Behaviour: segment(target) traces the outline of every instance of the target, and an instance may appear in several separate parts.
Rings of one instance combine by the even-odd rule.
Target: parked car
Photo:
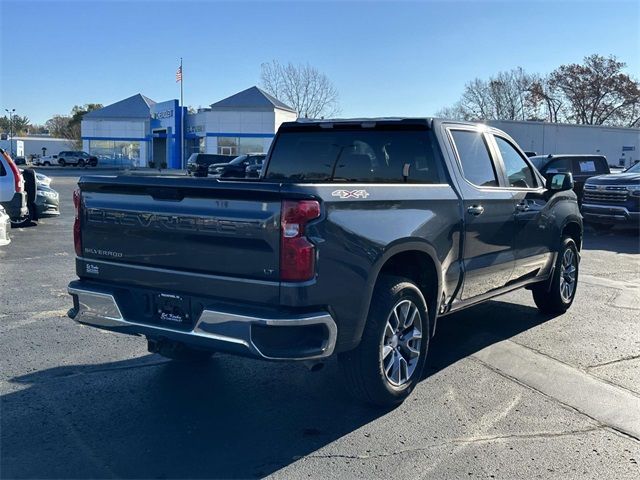
[[[11,241],[10,236],[10,228],[11,222],[9,217],[6,213],[3,206],[0,204],[0,246],[4,246],[8,245]]]
[[[27,200],[27,195],[25,189],[25,183],[24,178],[8,153],[0,148],[0,203],[4,208],[11,220],[12,226],[18,227],[28,225],[30,221],[30,217]]]
[[[47,155],[45,156],[39,156],[34,158],[33,163],[34,166],[47,166],[58,165],[58,156],[56,155]]]
[[[38,184],[37,189],[37,193],[35,202],[36,212],[36,219],[42,217],[57,216],[60,214],[59,207],[59,196],[58,192],[51,188],[42,184]]]
[[[568,172],[572,173],[574,181],[574,190],[578,197],[579,202],[582,202],[583,192],[584,186],[587,179],[594,176],[611,173],[605,156],[597,155],[588,155],[577,154],[573,155],[558,155],[536,156],[529,158],[540,172],[544,175],[562,172]]]
[[[67,287],[74,301],[69,316],[82,324],[147,337],[149,350],[171,358],[202,360],[217,351],[271,360],[298,360],[316,364],[336,353],[348,387],[356,397],[376,405],[394,405],[403,401],[420,381],[438,318],[521,287],[531,289],[536,306],[543,312],[561,314],[571,306],[576,292],[583,230],[571,173],[558,172],[544,179],[508,134],[485,125],[428,119],[375,119],[346,121],[301,121],[281,124],[260,180],[211,181],[205,178],[132,175],[82,177],[73,198],[77,211],[73,228],[77,276]]]
[[[13,159],[15,164],[19,166],[23,166],[27,165],[27,160],[22,156],[17,156]]]
[[[98,158],[87,153],[83,151],[63,151],[58,154],[57,159],[57,164],[63,167],[68,165],[72,165],[76,166],[81,167],[87,166],[96,167],[98,163]]]
[[[584,194],[582,206],[582,213],[586,221],[592,224],[594,228],[603,230],[612,228],[615,224],[628,225],[640,227],[640,163],[637,163],[621,173],[603,175],[589,178],[584,187]]]
[[[49,187],[51,183],[51,178],[43,174],[36,172],[36,178],[39,186],[40,185],[41,185]]]
[[[51,178],[43,174],[39,173],[34,170],[36,181],[39,187],[41,185],[49,187],[52,180]],[[19,169],[22,174],[24,173],[24,169],[21,168]]]
[[[187,174],[194,174],[199,171],[201,176],[206,176],[209,167],[213,164],[227,164],[235,157],[226,155],[199,153],[194,153],[187,159]]]
[[[262,168],[266,155],[262,153],[253,153],[253,154],[240,155],[224,166],[214,168],[214,172],[212,172],[210,166],[210,172],[223,178],[237,178],[258,177]]]

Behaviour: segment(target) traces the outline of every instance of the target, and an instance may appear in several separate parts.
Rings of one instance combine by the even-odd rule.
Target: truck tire
[[[429,332],[429,321],[427,304],[420,290],[411,280],[401,277],[384,275],[379,279],[374,291],[366,324],[359,346],[353,350],[339,354],[338,360],[346,381],[347,388],[354,397],[369,404],[381,407],[390,407],[400,404],[413,390],[421,378],[428,350]]]
[[[539,310],[544,313],[555,314],[561,314],[566,312],[573,302],[577,291],[579,268],[579,254],[575,242],[572,238],[565,236],[562,240],[550,286],[548,282],[535,285],[532,289],[534,301]]]
[[[159,340],[153,339],[147,339],[148,343],[148,351],[151,353],[156,353],[164,357],[175,361],[188,362],[205,362],[209,360],[213,354],[213,353],[209,351],[192,348],[182,343],[172,341],[164,339]]]

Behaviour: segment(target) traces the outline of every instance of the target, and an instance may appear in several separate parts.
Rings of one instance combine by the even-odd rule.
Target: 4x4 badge
[[[334,197],[338,197],[342,199],[353,198],[366,198],[370,195],[366,190],[362,189],[360,190],[337,190],[333,191],[331,195]]]

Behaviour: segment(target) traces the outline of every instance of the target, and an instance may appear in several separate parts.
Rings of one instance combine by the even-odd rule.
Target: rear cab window
[[[412,130],[393,128],[366,129],[353,127],[354,128],[299,130],[284,130],[279,133],[271,153],[264,178],[271,181],[288,182],[343,182],[366,183],[406,183],[437,184],[444,183],[444,173],[436,141],[428,130]]]

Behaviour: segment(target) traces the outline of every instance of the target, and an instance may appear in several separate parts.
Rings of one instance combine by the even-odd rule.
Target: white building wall
[[[98,137],[108,139],[120,138],[135,139],[144,139],[149,131],[149,120],[144,119],[136,120],[111,120],[89,119],[81,122],[81,131],[82,137]]]
[[[277,132],[281,124],[285,122],[295,121],[297,118],[297,114],[285,110],[275,109],[275,119],[274,132]]]
[[[629,166],[640,159],[640,129],[579,125],[570,125],[539,122],[495,121],[486,122],[504,131],[514,138],[523,150],[534,151],[541,155],[554,154],[597,154],[606,156],[609,164]]]
[[[66,139],[53,138],[47,137],[27,137],[13,137],[11,141],[14,154],[17,154],[18,142],[22,142],[23,148],[23,155],[25,158],[31,155],[42,155],[42,148],[45,147],[47,155],[56,155],[61,151],[73,149],[73,142]],[[0,148],[11,152],[10,142],[9,140],[0,140]]]

